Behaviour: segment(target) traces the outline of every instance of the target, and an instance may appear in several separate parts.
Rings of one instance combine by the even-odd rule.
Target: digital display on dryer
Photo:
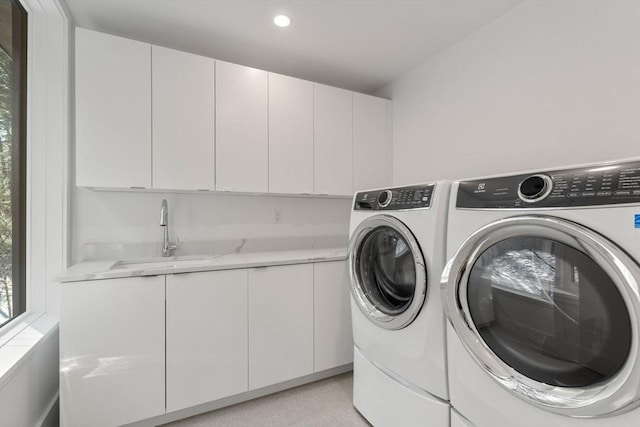
[[[456,202],[456,208],[529,208],[576,207],[634,203],[640,203],[640,161],[635,161],[580,168],[547,171],[503,177],[464,181],[459,183]],[[541,188],[540,194],[530,199],[524,197],[522,191],[526,194],[532,194],[528,184],[545,181],[549,183],[548,192]],[[521,188],[524,182],[525,188]]]

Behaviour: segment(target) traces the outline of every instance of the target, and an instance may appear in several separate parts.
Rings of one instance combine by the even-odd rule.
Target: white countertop
[[[328,248],[280,250],[257,252],[248,252],[230,253],[218,255],[198,255],[175,257],[115,260],[85,261],[74,265],[55,276],[53,281],[60,282],[73,282],[80,281],[158,275],[233,269],[332,261],[343,260],[347,258],[347,247]]]

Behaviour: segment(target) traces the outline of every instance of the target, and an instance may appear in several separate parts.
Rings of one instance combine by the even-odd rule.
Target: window
[[[0,327],[26,311],[26,148],[26,88],[27,14],[17,0],[0,0]]]

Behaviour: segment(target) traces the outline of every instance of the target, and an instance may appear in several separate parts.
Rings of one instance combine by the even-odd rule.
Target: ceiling
[[[519,4],[523,0],[294,0],[282,1],[260,0],[61,0],[66,2],[75,25],[270,71],[366,93],[373,93],[411,68],[477,30]],[[277,13],[284,13],[292,17],[292,26],[283,29],[275,26],[271,20]]]

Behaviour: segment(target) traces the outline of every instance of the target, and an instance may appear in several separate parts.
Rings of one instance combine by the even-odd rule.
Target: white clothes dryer
[[[448,225],[447,252],[449,260],[442,276],[442,296],[448,319],[447,332],[450,397],[452,407],[475,427],[632,427],[640,425],[640,160],[611,163],[456,182],[452,185]]]
[[[445,321],[441,303],[439,280],[444,263],[446,220],[449,186],[447,182],[434,183],[359,192],[354,196],[350,227],[349,261],[351,281],[351,299],[354,346],[354,405],[364,417],[376,427],[417,426],[450,427],[446,368]]]

